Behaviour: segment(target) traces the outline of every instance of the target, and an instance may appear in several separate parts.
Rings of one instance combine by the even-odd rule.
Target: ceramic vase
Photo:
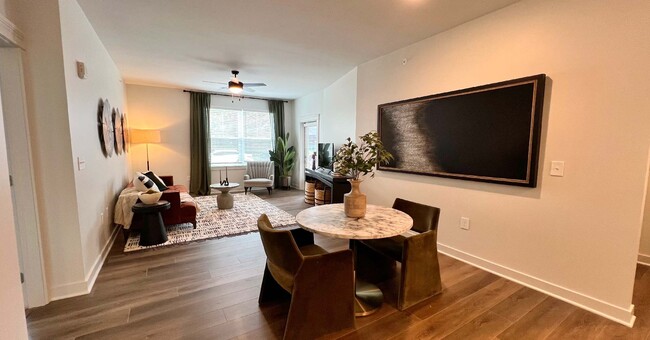
[[[350,192],[344,195],[344,210],[347,217],[356,218],[360,218],[365,216],[366,210],[366,195],[360,191],[361,180],[355,180],[353,179],[348,181],[350,182],[352,187]]]

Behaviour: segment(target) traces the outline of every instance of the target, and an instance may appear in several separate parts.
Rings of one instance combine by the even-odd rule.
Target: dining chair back
[[[401,267],[397,297],[397,309],[403,310],[432,296],[440,293],[442,289],[437,251],[437,229],[440,213],[439,208],[410,201],[396,197],[393,208],[404,212],[413,218],[413,227],[405,233],[390,238],[366,240],[355,243],[357,275],[375,282],[385,281],[396,275],[396,261],[401,263]]]
[[[346,250],[329,253],[324,249],[310,242],[308,237],[300,236],[294,239],[294,235],[307,232],[301,229],[289,230],[277,230],[273,228],[267,216],[263,213],[258,220],[258,227],[267,258],[259,299],[260,306],[290,293],[291,302],[285,328],[283,339],[311,339],[348,328],[354,327],[354,276],[352,251]],[[304,240],[299,244],[296,240]]]

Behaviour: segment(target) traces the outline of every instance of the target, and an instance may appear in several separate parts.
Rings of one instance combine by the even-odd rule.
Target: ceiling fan
[[[244,83],[240,81],[237,77],[240,71],[237,70],[231,70],[233,76],[228,83],[208,81],[203,81],[207,83],[211,83],[227,85],[227,87],[220,88],[223,90],[227,90],[233,94],[239,94],[244,91],[249,92],[255,92],[251,87],[261,87],[267,85],[264,83]]]

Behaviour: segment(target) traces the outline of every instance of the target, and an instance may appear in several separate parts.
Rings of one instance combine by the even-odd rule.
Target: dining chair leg
[[[278,284],[273,277],[268,269],[268,266],[265,266],[260,292],[258,300],[258,304],[261,305],[272,302],[289,299],[292,296]]]

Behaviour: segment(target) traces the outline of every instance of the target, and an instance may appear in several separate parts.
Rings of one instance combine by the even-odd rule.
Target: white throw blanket
[[[138,201],[139,191],[133,187],[126,187],[121,193],[115,206],[114,221],[115,224],[122,225],[125,229],[129,229],[132,222],[133,214],[132,210],[133,205]]]

